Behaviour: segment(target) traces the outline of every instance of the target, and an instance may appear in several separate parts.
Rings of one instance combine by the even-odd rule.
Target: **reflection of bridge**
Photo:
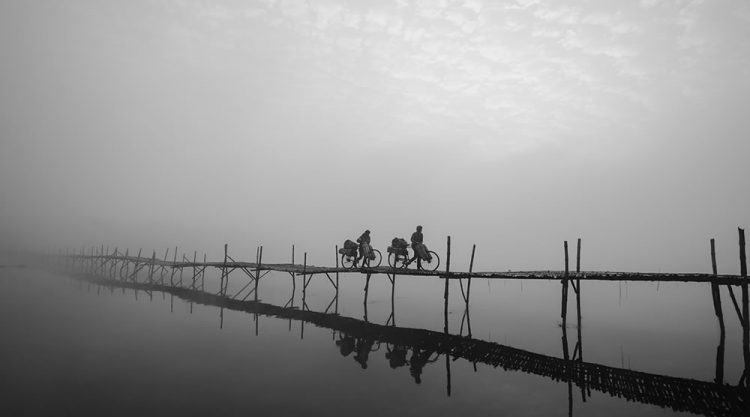
[[[535,353],[495,343],[447,333],[375,324],[364,321],[332,314],[282,307],[254,301],[242,301],[193,289],[151,283],[125,282],[105,279],[89,278],[91,282],[102,285],[168,293],[187,301],[256,314],[306,322],[324,328],[332,329],[353,337],[446,355],[446,364],[449,376],[449,357],[462,358],[473,363],[482,363],[509,370],[513,370],[541,376],[579,386],[585,398],[592,389],[628,400],[707,415],[748,415],[750,396],[747,387],[730,385],[646,373],[611,367],[582,361],[579,354],[577,359],[564,359]],[[564,330],[563,335],[565,356],[567,357],[567,337]],[[578,344],[575,352],[580,352],[580,334]]]

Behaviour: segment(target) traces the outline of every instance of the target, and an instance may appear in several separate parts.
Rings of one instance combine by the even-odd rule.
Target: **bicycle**
[[[389,254],[388,257],[388,264],[392,267],[404,269],[408,267],[411,258],[409,255],[408,247],[397,247],[389,246],[387,250]],[[429,250],[427,251],[431,258],[429,261],[425,259],[421,259],[421,270],[430,271],[435,271],[438,269],[440,262],[440,258],[436,252]]]
[[[338,249],[341,256],[341,265],[345,268],[355,268],[355,264],[358,259],[358,247],[345,248]],[[382,255],[380,251],[371,247],[370,248],[370,258],[364,257],[362,259],[362,267],[374,268],[380,266],[382,259]]]

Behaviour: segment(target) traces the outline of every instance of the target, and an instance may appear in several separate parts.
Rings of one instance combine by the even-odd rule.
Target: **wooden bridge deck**
[[[322,328],[332,329],[354,337],[447,355],[476,363],[483,363],[495,367],[537,375],[559,381],[573,383],[581,389],[584,396],[592,390],[638,402],[711,416],[739,416],[750,415],[750,391],[745,387],[646,373],[592,363],[549,356],[491,342],[455,335],[427,330],[381,325],[339,315],[277,306],[255,301],[242,301],[187,288],[145,283],[119,281],[88,277],[87,280],[100,285],[168,293],[190,302],[216,306],[249,313],[307,322]]]
[[[342,273],[387,274],[434,277],[453,279],[481,278],[486,279],[561,280],[566,276],[565,271],[516,271],[494,272],[448,272],[444,270],[428,271],[381,266],[372,268],[359,268],[327,267],[288,263],[259,263],[230,261],[232,262],[199,262],[162,260],[154,258],[138,257],[119,255],[65,255],[66,257],[91,261],[124,262],[141,265],[151,265],[173,269],[192,268],[240,269],[258,271],[274,271],[291,273],[297,275],[308,275]],[[748,279],[739,275],[716,275],[705,273],[670,273],[591,271],[571,272],[567,274],[568,279],[579,279],[583,281],[629,281],[652,282],[660,281],[669,282],[694,282],[715,283],[727,285],[738,285],[750,283]]]

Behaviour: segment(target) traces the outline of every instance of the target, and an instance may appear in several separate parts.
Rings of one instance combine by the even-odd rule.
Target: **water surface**
[[[419,353],[407,347],[405,361],[393,360],[393,344],[355,340],[350,350],[351,335],[301,321],[254,314],[190,302],[167,294],[106,287],[34,269],[0,269],[0,327],[2,331],[0,383],[4,407],[14,415],[250,415],[319,415],[475,415],[492,413],[506,415],[676,415],[672,409],[629,401],[594,390],[584,399],[576,386],[570,399],[568,383],[541,376],[427,353],[418,367]],[[719,330],[707,284],[585,283],[582,289],[582,349],[585,362],[667,376],[712,382],[715,378]],[[449,333],[467,335],[469,323],[473,338],[556,358],[563,358],[559,282],[498,281],[473,280],[468,324],[458,282],[451,282],[448,321]],[[367,323],[445,332],[442,279],[398,276],[392,301],[391,284],[385,276],[373,276],[365,299],[363,274],[342,274],[337,305],[334,288],[323,275],[314,277],[304,293],[309,310],[334,312]],[[736,386],[743,369],[740,328],[724,293],[726,329],[723,381]],[[293,288],[289,274],[271,273],[261,280],[258,300],[271,305],[301,306],[301,277]],[[571,290],[567,328],[569,352],[572,356],[577,340],[575,297]],[[229,294],[240,289],[247,281],[236,271],[232,276]],[[207,291],[217,291],[216,275],[206,274]]]

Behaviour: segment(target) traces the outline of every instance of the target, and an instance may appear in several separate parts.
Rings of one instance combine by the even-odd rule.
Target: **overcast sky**
[[[533,0],[387,1],[53,1],[3,0],[0,6],[0,234],[6,247],[21,243],[50,248],[106,245],[149,250],[177,246],[218,256],[225,241],[236,258],[251,259],[260,243],[268,260],[288,261],[291,244],[310,253],[312,264],[333,264],[333,246],[371,228],[374,245],[384,251],[392,236],[408,237],[416,224],[423,224],[427,246],[444,253],[446,235],[452,235],[457,268],[465,268],[472,243],[478,244],[478,269],[561,269],[563,240],[583,239],[585,269],[708,272],[708,238],[717,237],[722,272],[737,273],[737,227],[750,224],[750,3],[744,0],[540,1]]]

